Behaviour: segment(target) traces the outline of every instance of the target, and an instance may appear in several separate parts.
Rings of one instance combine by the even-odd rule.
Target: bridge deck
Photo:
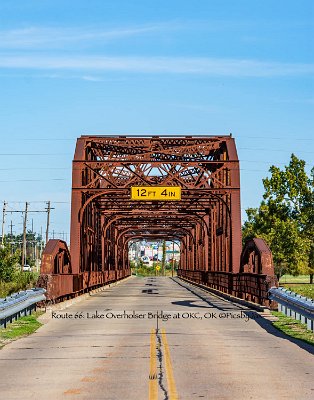
[[[230,318],[240,314],[245,308],[220,299],[178,280],[167,278],[134,278],[90,297],[62,311],[56,311],[56,315],[82,313],[83,319],[52,319],[31,336],[9,344],[0,351],[0,392],[3,399],[54,399],[132,400],[176,398],[189,400],[198,398],[211,399],[313,399],[313,355],[308,351],[279,333],[265,319]],[[148,313],[160,310],[172,315],[170,320],[160,322],[156,333],[156,319],[148,319]],[[121,314],[124,310],[144,314],[145,318],[107,318]],[[96,313],[108,316],[103,319],[88,318]],[[188,313],[195,313],[203,319],[187,318]],[[149,374],[155,371],[158,379],[149,379]]]

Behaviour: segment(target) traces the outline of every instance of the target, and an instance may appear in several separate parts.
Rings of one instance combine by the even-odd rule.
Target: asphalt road
[[[218,298],[179,280],[168,278],[134,278],[94,295],[62,311],[55,311],[47,323],[32,335],[9,344],[0,351],[0,399],[10,400],[65,399],[121,400],[194,399],[235,400],[314,399],[313,358],[309,347],[282,335],[257,313]]]

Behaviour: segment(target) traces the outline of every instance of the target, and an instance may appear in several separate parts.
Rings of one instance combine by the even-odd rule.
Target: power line
[[[280,137],[272,136],[245,136],[247,135],[242,136],[241,134],[234,135],[232,136],[236,139],[253,139],[282,140],[305,141],[313,141],[314,138],[305,138],[284,136]],[[69,138],[62,138],[48,137],[44,138],[40,137],[41,138],[9,138],[10,141],[18,141],[16,142],[25,141],[67,141],[76,142],[77,137]],[[137,136],[141,137],[141,134],[136,135],[132,134],[132,135],[125,135],[127,136],[133,137]],[[174,137],[179,136],[185,136],[188,134],[184,134],[180,135],[173,135]],[[157,135],[151,134],[147,134],[147,136],[155,136]],[[207,137],[206,133],[201,135],[202,136]],[[104,135],[106,138],[112,135]],[[195,134],[195,136],[201,136],[199,134]],[[103,135],[95,135],[100,137]],[[115,134],[111,136],[116,136]]]
[[[1,183],[20,182],[37,182],[54,181],[67,181],[67,179],[61,178],[52,178],[50,179],[28,179],[10,180],[0,180]]]
[[[67,170],[70,168],[62,167],[40,167],[40,170]],[[20,171],[21,170],[21,166],[20,168],[14,167],[10,168],[0,168],[0,170],[16,170]],[[23,166],[23,170],[38,170],[38,168],[24,168]]]
[[[61,153],[57,152],[59,153],[0,153],[0,156],[71,156],[74,154],[72,153]],[[265,148],[260,148],[252,147],[254,148],[246,147],[237,147],[237,150],[243,150],[262,151],[283,152],[289,152],[290,154],[291,149],[287,149],[279,148],[281,149]],[[308,154],[313,154],[314,152],[310,152],[302,150],[297,150],[297,152]],[[313,141],[314,139],[310,138],[312,139],[306,139],[309,141]],[[287,138],[281,138],[281,140],[287,140]],[[270,138],[262,138],[267,140]],[[298,140],[293,140],[296,141]]]
[[[244,138],[251,139],[261,139],[266,140],[264,139],[270,140],[268,139],[275,140],[293,140],[294,142],[297,141],[313,141],[314,139],[314,138],[302,138],[286,137],[276,137],[258,136],[244,136],[238,135],[233,138],[237,139],[235,140]]]
[[[249,160],[239,159],[239,163],[246,162],[250,163],[263,164],[269,164],[274,165],[274,163],[281,165],[287,165],[287,162],[279,162],[272,160],[273,161],[269,161]],[[73,171],[78,171],[81,170],[77,168],[71,169],[71,167],[65,168],[67,167],[61,168],[49,167],[47,168],[40,168],[40,170],[65,170],[69,171],[69,173]],[[1,170],[5,171],[16,170],[20,171],[22,169],[23,171],[28,170],[38,170],[38,168],[26,168],[22,167],[24,168],[0,168],[0,172]],[[65,180],[67,179],[59,178],[51,178],[47,179],[44,180]],[[308,152],[308,154],[314,154],[314,152]],[[0,181],[1,182],[11,182],[11,180],[9,181]],[[305,165],[310,165],[309,163],[305,162]],[[24,179],[22,180],[14,180],[17,181],[24,181]],[[246,170],[242,168],[241,170]],[[267,150],[268,151],[266,148],[265,151]]]
[[[246,150],[263,151],[281,152],[288,152],[288,150],[280,149],[261,148],[253,148],[237,147],[237,150]],[[298,150],[298,152],[308,154],[314,154],[314,152],[309,152],[301,150]]]
[[[68,201],[51,201],[51,204],[69,204],[72,202]],[[34,203],[43,203],[47,204],[47,201],[28,201],[29,204]],[[10,203],[17,204],[25,204],[25,201],[10,201]],[[7,202],[7,207],[11,209],[7,209],[7,213],[10,213],[14,211],[12,207],[8,205],[8,203]],[[6,200],[1,200],[0,198],[0,202],[4,203],[3,202]],[[29,211],[30,213],[34,211]]]
[[[0,156],[69,156],[70,154],[70,153],[0,153]],[[72,155],[72,152],[71,154]]]
[[[15,139],[11,139],[9,140],[22,141],[68,141],[75,142],[77,138],[69,138],[71,139],[63,138],[15,138],[17,139],[13,138]]]
[[[1,242],[3,246],[5,234],[5,218],[7,214],[19,213],[22,214],[23,220],[23,235],[22,258],[22,265],[25,265],[26,261],[26,252],[27,218],[28,214],[33,213],[47,213],[46,234],[46,242],[47,244],[49,234],[50,216],[50,212],[54,209],[51,205],[50,201],[43,202],[48,206],[43,210],[31,210],[30,207],[31,202],[25,202],[25,210],[20,210],[12,209],[12,207],[8,206],[8,202],[4,201],[3,204],[3,208],[2,231],[2,235]],[[12,231],[12,222],[11,220],[11,233]],[[13,202],[19,204],[22,202]],[[33,225],[32,230],[33,232]],[[32,222],[33,224],[33,219]],[[12,232],[11,235],[12,237]]]

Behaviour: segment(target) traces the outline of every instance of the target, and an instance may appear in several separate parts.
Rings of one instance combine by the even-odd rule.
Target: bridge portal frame
[[[184,136],[123,137],[82,136],[77,142],[73,164],[72,193],[71,240],[72,268],[77,273],[84,271],[89,258],[82,259],[82,254],[89,254],[92,250],[86,239],[86,229],[93,233],[94,239],[89,242],[98,242],[96,221],[89,221],[97,211],[92,205],[97,202],[97,209],[102,208],[102,216],[98,215],[98,220],[102,218],[106,221],[106,216],[126,212],[140,215],[146,211],[153,212],[159,219],[164,210],[170,210],[173,220],[181,214],[188,219],[194,215],[202,220],[201,225],[211,226],[211,236],[200,232],[200,227],[196,224],[195,233],[206,248],[208,259],[202,270],[227,270],[231,272],[238,272],[242,245],[241,240],[240,189],[239,163],[234,140],[231,136]],[[153,186],[155,185],[168,186],[181,186],[182,194],[182,202],[162,202],[139,204],[130,200],[130,186]],[[210,254],[210,241],[215,250]],[[117,250],[112,249],[110,253],[117,254]],[[115,229],[119,231],[119,227],[116,223]],[[118,237],[118,233],[110,232]],[[213,228],[214,222],[218,227]]]
[[[77,141],[73,163],[72,182],[71,229],[71,258],[68,270],[71,274],[56,274],[47,260],[53,259],[48,245],[42,269],[42,279],[50,289],[51,297],[58,297],[63,293],[69,295],[78,293],[100,285],[126,277],[131,274],[126,245],[137,238],[177,238],[181,243],[181,254],[178,272],[179,276],[243,297],[250,298],[261,303],[267,300],[266,281],[274,281],[271,251],[259,241],[252,242],[242,255],[239,161],[234,140],[231,135],[223,136],[81,136]],[[131,186],[181,186],[181,201],[135,201],[130,198]],[[63,244],[59,251],[59,260],[64,259],[60,254],[65,251]],[[253,259],[256,265],[252,271],[251,264]],[[67,270],[60,266],[59,271]],[[56,242],[53,250],[56,254]]]

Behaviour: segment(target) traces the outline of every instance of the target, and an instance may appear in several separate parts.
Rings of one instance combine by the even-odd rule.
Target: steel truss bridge
[[[161,136],[143,137],[121,136],[81,136],[77,141],[73,163],[72,190],[71,231],[70,251],[64,241],[55,239],[49,240],[43,253],[39,285],[47,289],[48,298],[52,300],[64,299],[124,278],[131,274],[128,251],[131,242],[145,239],[149,240],[162,239],[179,241],[181,252],[177,276],[262,305],[268,305],[267,290],[276,283],[271,253],[263,239],[253,239],[242,247],[240,201],[240,183],[239,162],[234,139],[230,136]],[[181,200],[157,200],[139,201],[131,199],[131,187],[160,187],[181,187]]]

